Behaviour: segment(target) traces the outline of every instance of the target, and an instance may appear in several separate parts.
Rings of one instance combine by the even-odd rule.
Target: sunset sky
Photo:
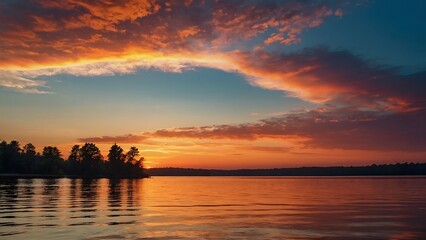
[[[45,145],[58,146],[66,159],[72,145],[95,142],[105,155],[114,142],[126,149],[136,145],[146,159],[145,166],[152,167],[222,168],[226,169],[345,165],[363,165],[375,163],[426,162],[426,0],[301,1],[239,1],[217,0],[213,1],[97,0],[0,0],[0,140],[18,140],[22,145],[31,141],[40,152]]]

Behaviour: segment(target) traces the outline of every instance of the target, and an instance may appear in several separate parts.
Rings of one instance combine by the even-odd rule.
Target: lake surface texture
[[[426,178],[394,177],[298,177],[294,178],[282,177],[155,177],[151,179],[135,180],[119,180],[39,179],[0,180],[0,239],[199,239],[426,239]]]

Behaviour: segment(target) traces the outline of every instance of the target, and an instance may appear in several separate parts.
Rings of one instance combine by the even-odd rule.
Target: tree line
[[[87,178],[100,178],[104,177],[113,178],[140,178],[147,177],[143,169],[143,162],[144,158],[139,156],[141,155],[137,147],[131,147],[129,151],[125,153],[123,149],[116,144],[112,145],[107,156],[105,161],[98,147],[93,143],[86,143],[82,146],[78,145],[74,145],[71,150],[70,154],[66,160],[63,158],[61,153],[57,147],[51,146],[44,147],[41,153],[37,152],[34,145],[30,143],[26,144],[21,148],[20,143],[16,141],[7,142],[3,140],[0,144],[0,173],[7,174],[40,175],[63,176]]]
[[[374,164],[367,166],[346,166],[324,167],[310,167],[288,168],[260,169],[246,169],[228,170],[206,169],[176,168],[155,168],[147,169],[147,174],[151,176],[375,176],[398,175],[426,175],[426,163],[412,163],[404,162],[406,163],[386,164],[378,165]]]

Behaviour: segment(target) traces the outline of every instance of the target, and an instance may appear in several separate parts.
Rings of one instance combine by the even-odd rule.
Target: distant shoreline
[[[166,168],[158,168],[144,169],[145,176],[138,178],[127,178],[123,177],[110,179],[136,179],[147,178],[155,176],[290,176],[300,176],[311,177],[328,176],[332,177],[343,176],[353,177],[360,176],[426,176],[426,163],[399,163],[395,164],[388,164],[378,165],[374,164],[369,166],[343,166],[321,167],[309,167],[287,168],[255,169],[239,169],[231,170],[209,169],[179,168],[168,167]],[[107,176],[97,176],[89,178],[77,175],[58,175],[28,174],[0,173],[0,179],[15,179],[19,178],[24,179],[34,179],[38,178],[43,179],[57,179],[61,178],[80,179],[91,179],[110,178]]]
[[[288,168],[256,169],[245,169],[228,170],[206,169],[180,168],[157,168],[145,169],[145,172],[150,176],[416,176],[422,176],[426,175],[426,163],[399,163],[395,164],[390,164],[378,165],[374,164],[369,166],[344,166],[322,167],[310,167]]]

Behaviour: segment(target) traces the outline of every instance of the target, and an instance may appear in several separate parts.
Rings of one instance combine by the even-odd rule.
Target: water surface
[[[426,178],[418,177],[318,177],[155,177],[151,179],[135,180],[126,180],[34,179],[0,180],[0,239],[208,239],[426,239]]]

